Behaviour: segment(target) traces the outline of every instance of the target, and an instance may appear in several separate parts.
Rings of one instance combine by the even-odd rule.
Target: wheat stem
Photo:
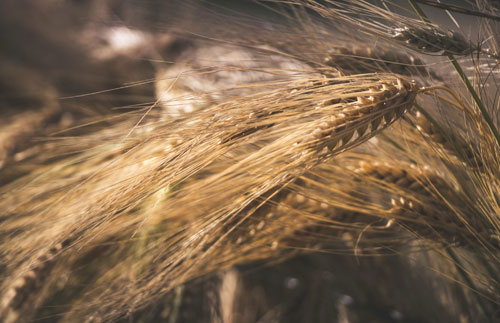
[[[497,129],[493,121],[485,107],[482,101],[479,97],[473,86],[470,82],[464,71],[456,60],[453,55],[449,55],[448,58],[458,73],[460,77],[470,93],[481,112],[490,129],[495,137],[498,145],[500,145],[500,134]]]
[[[430,26],[432,26],[432,22],[431,21],[420,7],[414,0],[408,0],[410,4],[420,18],[426,23]]]

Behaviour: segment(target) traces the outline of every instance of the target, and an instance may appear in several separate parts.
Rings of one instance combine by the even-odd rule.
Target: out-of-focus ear
[[[195,42],[181,35],[176,35],[169,33],[168,34],[160,35],[155,38],[156,45],[156,49],[162,59],[166,62],[174,62],[177,58],[185,53],[190,50],[195,49]],[[164,65],[163,61],[161,64]],[[155,64],[157,62],[152,62]]]

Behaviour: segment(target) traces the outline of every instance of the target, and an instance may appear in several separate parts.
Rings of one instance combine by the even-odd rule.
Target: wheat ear
[[[41,129],[47,122],[59,112],[59,107],[55,103],[54,105],[50,105],[43,108],[39,111],[33,111],[25,112],[15,116],[15,118],[4,128],[0,134],[0,169],[8,162],[12,154],[20,145],[24,141]]]
[[[417,92],[417,86],[400,78],[389,77],[386,81],[381,81],[359,92],[347,92],[338,99],[329,100],[318,105],[320,109],[333,103],[332,107],[338,112],[326,119],[312,132],[311,136],[305,138],[302,142],[307,143],[320,141],[317,150],[326,148],[334,154],[345,150],[367,140],[402,116],[412,105]]]
[[[10,285],[0,299],[0,317],[7,322],[13,322],[19,319],[19,310],[26,305],[26,303],[31,296],[36,295],[36,292],[43,286],[44,280],[50,273],[55,264],[58,255],[69,243],[69,239],[52,247],[36,259],[36,261],[32,264],[13,282]]]
[[[417,111],[415,114],[415,126],[425,138],[437,144],[449,155],[453,155],[459,158],[464,162],[480,170],[483,168],[482,159],[476,151],[468,143],[464,142],[461,138],[455,137],[452,139],[446,136],[446,134],[441,131],[421,112]]]
[[[131,307],[140,307],[144,300],[168,291],[192,279],[240,262],[266,258],[276,253],[269,237],[256,241],[257,237],[250,239],[251,243],[241,245],[238,252],[224,253],[224,246],[241,229],[246,230],[244,223],[253,216],[261,202],[275,190],[279,191],[311,168],[332,157],[366,141],[390,125],[412,106],[419,89],[415,84],[400,76],[389,74],[374,74],[294,82],[288,88],[257,93],[253,101],[251,94],[243,100],[231,100],[192,115],[189,120],[174,122],[181,130],[177,135],[185,139],[171,155],[183,157],[164,159],[146,180],[134,180],[142,186],[158,187],[158,183],[173,183],[184,181],[188,176],[194,180],[183,184],[172,199],[168,199],[156,216],[168,219],[168,231],[154,242],[155,247],[148,252],[146,259],[162,259],[150,265],[129,287],[134,292],[127,295],[100,295],[104,301],[99,306],[103,313],[117,304],[132,304]],[[274,226],[259,223],[249,229],[269,233],[287,226],[285,223]],[[130,205],[130,196],[123,196],[122,186],[115,194],[114,203],[123,199]],[[269,252],[254,248],[261,243],[267,243]],[[99,212],[94,215],[100,218],[104,207],[99,204]],[[121,315],[116,311],[110,311],[108,315]],[[170,137],[176,127],[168,128]],[[211,161],[202,165],[199,159]],[[88,210],[87,216],[92,215],[95,210]],[[183,149],[189,150],[189,154],[184,154]],[[118,205],[105,207],[116,209]],[[122,228],[129,231],[135,228]]]
[[[367,47],[337,47],[329,50],[324,61],[326,65],[337,68],[348,74],[359,74],[377,72],[388,72],[408,76],[420,76],[424,77],[430,75],[434,78],[438,78],[431,70],[427,69],[424,61],[417,57],[406,53],[379,47],[375,48]]]
[[[405,167],[401,165],[392,165],[388,163],[374,163],[364,162],[355,171],[363,180],[370,177],[381,183],[390,191],[401,191],[391,198],[392,207],[388,213],[398,222],[421,237],[442,240],[448,243],[477,243],[477,238],[481,237],[483,241],[491,241],[490,233],[474,214],[463,205],[458,192],[439,175],[428,170],[409,165]]]
[[[393,35],[394,39],[403,42],[410,47],[427,53],[445,55],[469,55],[474,49],[464,36],[457,32],[447,31],[440,30],[434,27],[420,28],[414,28],[406,26],[404,27],[398,27],[393,29]]]
[[[355,0],[347,2],[338,2],[329,1],[325,4],[310,0],[295,0],[294,3],[302,5],[312,9],[325,18],[332,20],[340,20],[358,28],[369,34],[383,38],[394,43],[400,42],[404,46],[427,54],[438,55],[466,55],[479,49],[472,46],[460,32],[444,30],[433,24],[421,22],[380,7],[364,0]],[[346,27],[339,24],[339,28],[344,29]]]
[[[424,168],[403,163],[385,162],[358,162],[349,159],[345,160],[348,166],[322,165],[304,177],[304,181],[312,185],[305,187],[293,185],[294,194],[289,195],[286,204],[291,212],[297,212],[313,219],[311,227],[307,230],[312,233],[308,237],[313,244],[321,241],[320,237],[315,237],[316,228],[330,234],[330,244],[334,242],[339,233],[379,232],[383,235],[364,237],[369,244],[372,238],[376,245],[383,240],[391,244],[400,241],[386,231],[391,227],[402,227],[412,232],[419,238],[446,244],[459,244],[469,247],[474,247],[484,243],[492,245],[496,243],[489,227],[467,203],[466,198],[462,192],[439,174]],[[328,237],[323,236],[323,241],[328,241]]]

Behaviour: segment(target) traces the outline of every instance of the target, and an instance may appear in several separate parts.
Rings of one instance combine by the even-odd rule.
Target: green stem
[[[393,140],[388,136],[384,134],[384,132],[383,132],[378,135],[396,148],[400,151],[405,152],[406,152],[406,149],[405,149],[400,145]],[[406,156],[408,158],[409,162],[416,165],[417,163],[415,160]]]
[[[500,145],[500,135],[493,121],[474,88],[459,64],[456,60],[453,55],[448,55],[448,58],[461,78],[464,84],[467,88],[476,103],[489,127],[495,137],[498,144]]]
[[[176,323],[178,319],[179,310],[182,304],[182,300],[183,296],[184,288],[183,286],[180,286],[174,289],[175,293],[174,299],[172,305],[172,309],[171,313],[169,317],[169,323]]]
[[[432,23],[430,20],[417,3],[413,0],[408,0],[410,4],[419,17],[426,23],[430,25],[432,25]]]

